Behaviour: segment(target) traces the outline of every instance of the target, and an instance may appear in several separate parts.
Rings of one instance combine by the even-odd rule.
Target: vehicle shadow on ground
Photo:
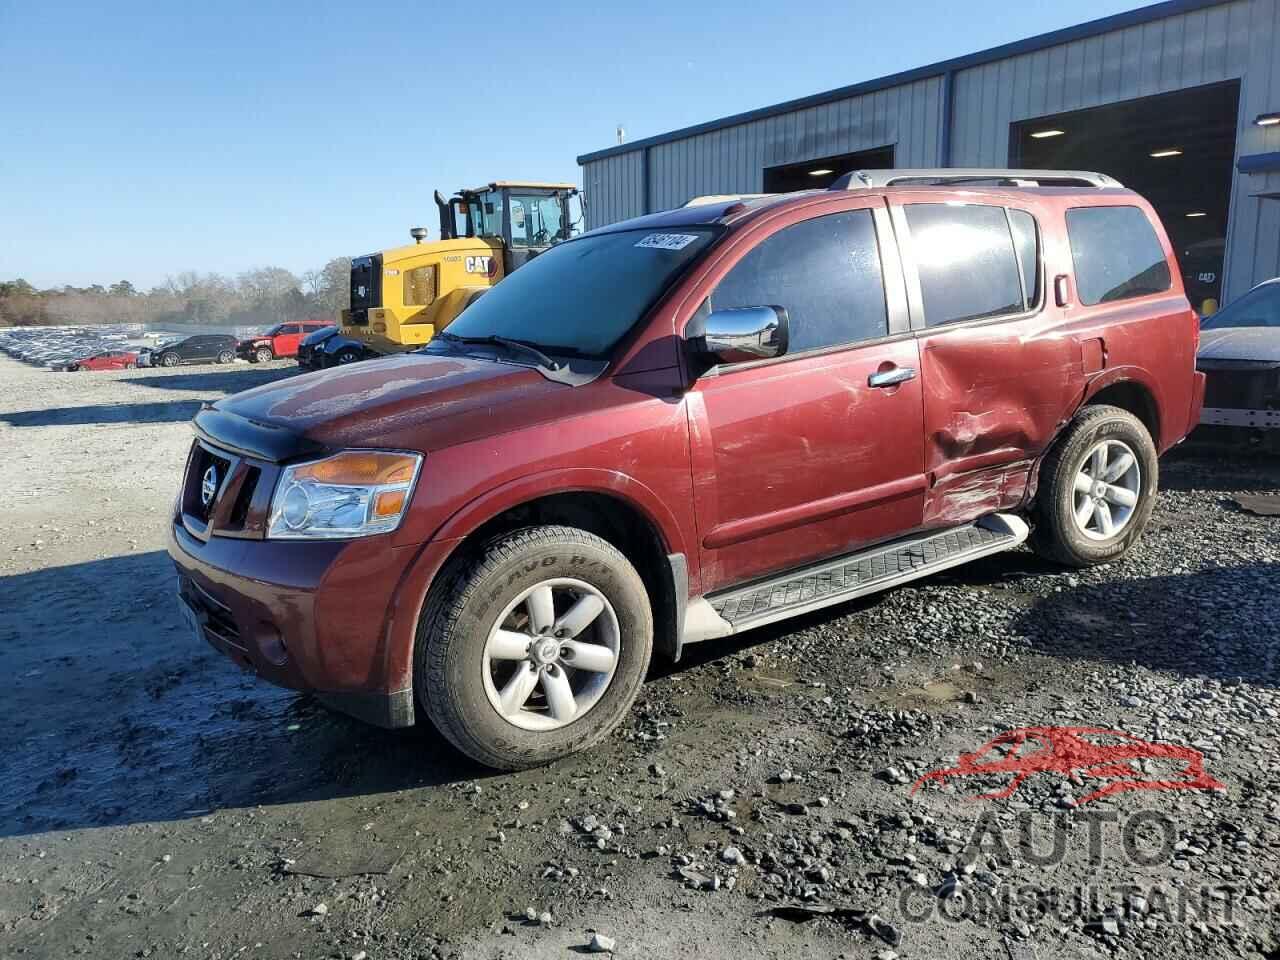
[[[1013,629],[1029,639],[1038,652],[1058,657],[1137,665],[1187,676],[1277,686],[1280,680],[1280,564],[1264,563],[1207,569],[1192,573],[1085,584],[1041,597],[1013,622]]]
[[[33,427],[186,422],[191,420],[203,405],[201,400],[178,401],[130,404],[88,404],[80,406],[0,413],[0,421],[15,427]]]
[[[7,745],[0,757],[0,836],[185,818],[217,809],[367,796],[494,775],[451,748],[428,727],[388,732],[331,712],[310,698],[260,682],[187,633],[177,612],[172,564],[162,550],[0,577],[0,673],[9,679],[5,692]]]
[[[284,367],[270,367],[264,368],[240,366],[208,372],[161,374],[128,377],[127,382],[132,385],[176,391],[235,393],[296,376],[304,372],[295,365]]]

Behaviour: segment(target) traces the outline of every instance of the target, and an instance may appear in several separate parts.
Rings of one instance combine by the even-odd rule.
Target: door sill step
[[[717,593],[691,602],[685,617],[684,644],[735,633],[879,591],[1015,547],[1025,541],[1030,531],[1025,521],[1011,514],[991,514],[970,524],[922,534],[788,572],[771,579]]]

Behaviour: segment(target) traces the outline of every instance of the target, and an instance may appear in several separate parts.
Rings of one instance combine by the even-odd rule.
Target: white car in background
[[[1235,440],[1280,452],[1280,281],[1280,276],[1262,283],[1202,321],[1200,348],[1197,357],[1197,368],[1206,374],[1206,391],[1200,423],[1203,427],[1227,428],[1222,439]]]

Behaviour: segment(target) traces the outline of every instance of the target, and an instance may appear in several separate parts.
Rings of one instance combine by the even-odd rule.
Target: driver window
[[[774,233],[748,252],[719,283],[709,299],[712,311],[755,306],[781,306],[787,310],[789,325],[789,354],[880,338],[888,335],[888,318],[880,257],[872,212],[864,208],[805,220]]]

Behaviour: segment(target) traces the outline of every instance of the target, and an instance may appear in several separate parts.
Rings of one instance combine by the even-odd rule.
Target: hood
[[[467,417],[469,437],[447,427],[464,414],[475,413],[487,432],[494,432],[511,419],[528,417],[533,409],[549,409],[558,405],[544,402],[548,396],[573,392],[572,388],[549,381],[527,367],[464,357],[403,354],[295,377],[249,390],[215,402],[213,409],[274,430],[284,430],[325,446],[386,446],[425,451],[479,435],[477,420]]]
[[[1201,344],[1198,354],[1199,360],[1247,360],[1280,363],[1280,327],[1226,327],[1218,329],[1201,329]]]

